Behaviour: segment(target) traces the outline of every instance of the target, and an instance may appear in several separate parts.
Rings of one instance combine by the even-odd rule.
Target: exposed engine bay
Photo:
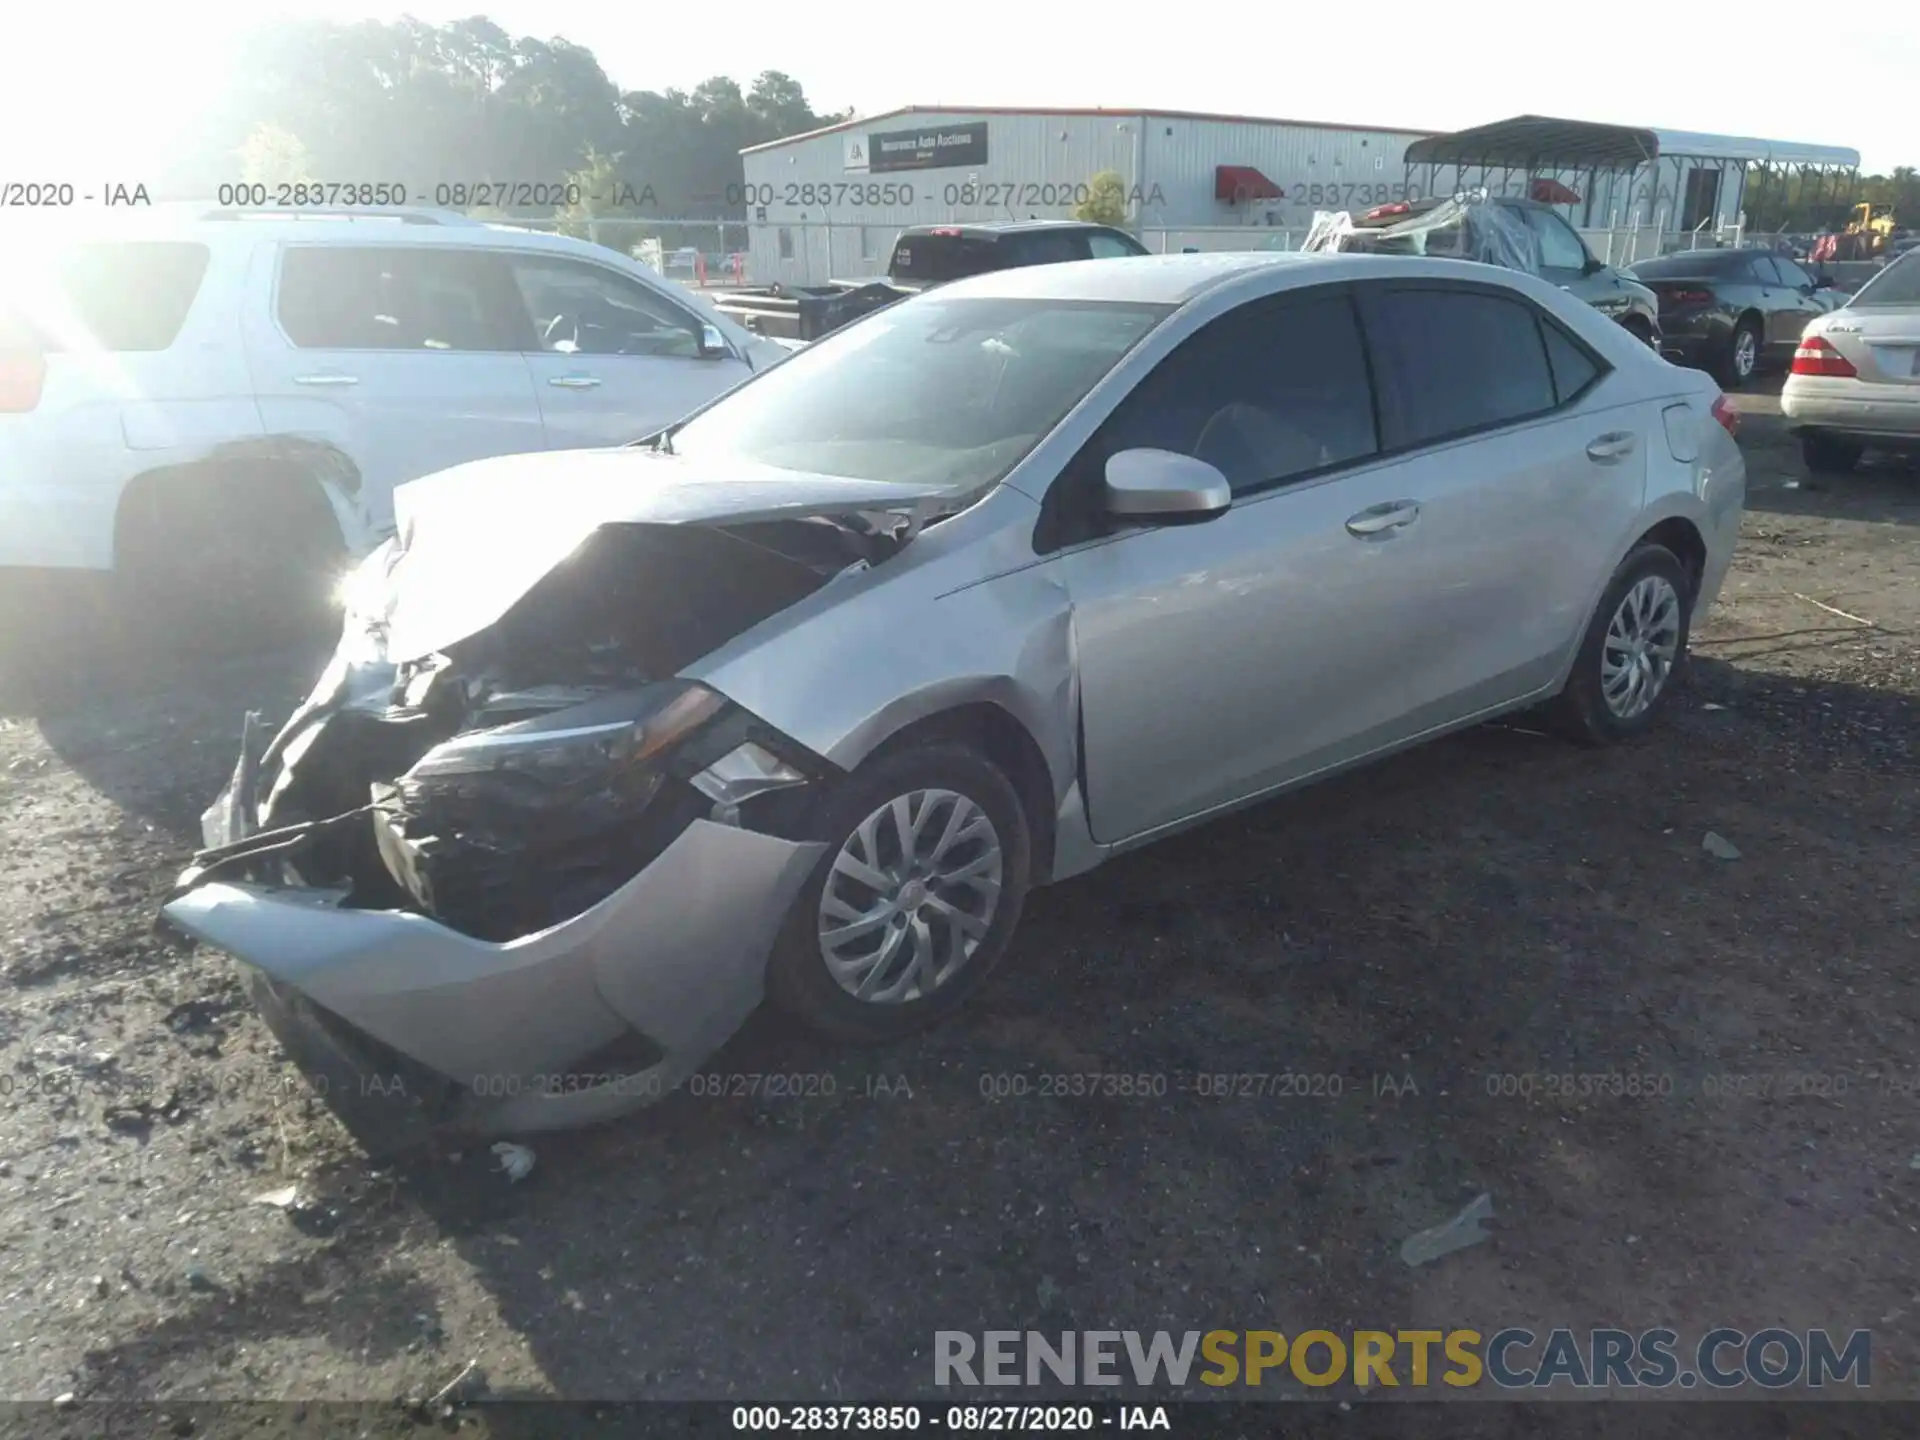
[[[349,613],[347,640],[315,691],[257,758],[244,754],[224,805],[240,809],[247,838],[200,853],[182,888],[216,876],[345,889],[345,908],[414,911],[478,940],[504,941],[558,924],[603,900],[655,859],[694,820],[743,801],[727,819],[782,837],[796,826],[807,783],[826,778],[826,762],[705,688],[672,679],[680,669],[818,590],[843,570],[883,562],[914,533],[914,517],[887,513],[752,521],[729,525],[625,523],[602,525],[489,626],[439,651],[396,662],[386,655],[379,614]],[[722,795],[702,772],[742,752],[765,773]]]

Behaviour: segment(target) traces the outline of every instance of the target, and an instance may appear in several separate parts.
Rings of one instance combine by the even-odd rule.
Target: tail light
[[[1724,394],[1717,397],[1711,408],[1712,418],[1723,427],[1730,436],[1737,436],[1740,420],[1740,412]]]
[[[1802,339],[1793,359],[1790,373],[1794,375],[1845,378],[1857,377],[1856,367],[1830,343],[1820,336],[1810,336]]]
[[[21,413],[33,411],[40,402],[45,378],[46,364],[43,350],[32,328],[15,317],[0,312],[0,413]]]
[[[1661,289],[1656,292],[1662,305],[1675,307],[1710,304],[1713,299],[1712,292],[1704,288],[1688,287],[1669,287]]]
[[[1411,204],[1402,202],[1397,202],[1379,206],[1370,210],[1363,216],[1363,220],[1373,220],[1395,215],[1408,214],[1411,210]]]

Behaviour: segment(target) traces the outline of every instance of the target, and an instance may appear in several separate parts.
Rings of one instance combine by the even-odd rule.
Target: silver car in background
[[[311,697],[269,743],[250,721],[233,783],[206,816],[206,845],[165,910],[173,923],[245,961],[269,1024],[370,1146],[445,1129],[505,1133],[599,1120],[661,1096],[706,1061],[765,996],[827,1035],[865,1042],[908,1034],[963,1004],[1008,950],[1028,891],[1211,817],[1497,714],[1538,705],[1579,741],[1617,742],[1650,726],[1727,571],[1746,489],[1733,412],[1709,378],[1668,365],[1603,315],[1538,278],[1473,263],[1370,256],[1166,255],[1027,268],[962,281],[857,321],[635,448],[483,461],[401,489],[399,536],[352,577],[345,638]]]
[[[1782,411],[1801,443],[1804,462],[1813,472],[1840,473],[1851,471],[1869,448],[1920,452],[1920,250],[1899,257],[1867,282],[1844,306],[1806,325],[1782,393]]]

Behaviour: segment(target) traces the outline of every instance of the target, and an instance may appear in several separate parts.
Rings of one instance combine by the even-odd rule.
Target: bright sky
[[[20,6],[3,27],[9,74],[0,89],[0,181],[135,182],[158,172],[158,158],[229,62],[232,38],[243,27],[278,15],[392,19],[405,12],[435,23],[480,11],[514,35],[561,36],[590,47],[622,89],[689,88],[716,72],[747,81],[766,68],[796,77],[818,109],[851,107],[868,114],[909,103],[1184,109],[1449,130],[1525,113],[1856,147],[1867,173],[1920,163],[1920,3],[1882,0],[1829,8],[1782,0],[1599,4],[1586,0],[1457,0],[1439,5],[1398,0],[1319,0],[1254,8],[1216,0],[1044,8],[1032,0],[953,0],[934,6],[796,5],[784,0],[609,5],[603,0],[428,0],[398,7],[319,0],[191,0],[169,7]]]

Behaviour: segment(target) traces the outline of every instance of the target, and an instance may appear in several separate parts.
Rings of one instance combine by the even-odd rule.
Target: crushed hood
[[[621,449],[531,453],[472,462],[405,484],[394,492],[397,538],[370,563],[384,571],[384,583],[364,576],[348,602],[365,614],[376,605],[365,592],[377,588],[389,660],[402,661],[430,655],[493,624],[600,527],[611,524],[720,524],[911,511],[952,503],[949,490],[781,470],[728,457],[706,462],[628,446]]]

